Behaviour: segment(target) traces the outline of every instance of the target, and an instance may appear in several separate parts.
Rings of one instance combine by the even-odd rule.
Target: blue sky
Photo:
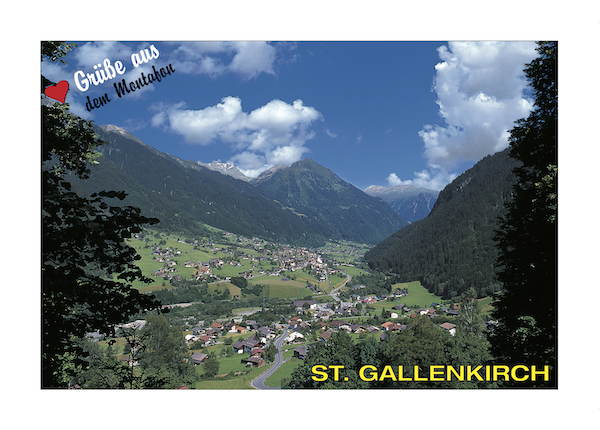
[[[507,147],[507,133],[515,120],[527,115],[532,106],[522,69],[536,55],[534,42],[163,42],[157,41],[139,42],[81,42],[68,54],[66,66],[42,64],[42,73],[55,82],[66,79],[70,84],[66,101],[74,112],[99,124],[114,124],[124,128],[158,150],[194,161],[210,162],[218,159],[233,163],[250,177],[276,164],[287,164],[310,157],[361,189],[371,185],[393,185],[406,183],[438,190],[484,156]],[[106,60],[113,66],[121,60],[126,72],[83,91],[76,86],[75,73],[80,70],[80,85],[87,75]],[[124,79],[127,83],[170,65],[174,73],[119,98],[113,84]],[[85,106],[88,96],[91,100],[108,94],[110,102],[89,112]],[[149,61],[134,68],[132,55],[144,50],[150,54]]]

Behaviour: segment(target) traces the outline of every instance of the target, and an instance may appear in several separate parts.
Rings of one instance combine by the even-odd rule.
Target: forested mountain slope
[[[199,166],[190,169],[174,157],[160,152],[121,129],[112,126],[107,130],[97,128],[100,139],[108,143],[100,147],[102,154],[98,165],[93,168],[90,180],[77,184],[89,193],[105,189],[124,190],[129,195],[123,203],[141,208],[144,215],[158,218],[161,222],[155,227],[182,233],[199,234],[206,233],[203,223],[237,234],[260,237],[269,240],[313,246],[323,242],[324,238],[316,235],[295,215],[270,199],[263,192],[249,184]]]
[[[122,203],[140,208],[145,216],[159,218],[157,228],[192,235],[208,235],[205,224],[237,234],[301,246],[320,246],[327,239],[343,239],[371,244],[375,244],[408,223],[398,215],[382,200],[368,195],[340,178],[330,170],[309,159],[298,162],[291,166],[274,169],[251,183],[216,172],[196,162],[181,159],[154,149],[119,127],[110,125],[94,128],[105,144],[100,147],[102,157],[92,170],[90,180],[83,182],[74,181],[76,186],[88,193],[109,189],[125,191],[129,196]]]
[[[284,206],[292,209],[316,233],[332,239],[342,239],[371,244],[376,244],[401,227],[408,225],[408,222],[398,215],[381,199],[370,196],[342,179],[332,171],[309,158],[297,162],[289,167],[280,167],[261,176],[253,182],[262,190]]]
[[[493,240],[498,224],[498,217],[505,213],[504,205],[510,198],[515,178],[512,170],[518,163],[508,156],[508,149],[490,156],[487,156],[448,185],[441,191],[431,213],[425,218],[397,231],[366,254],[366,258],[371,268],[400,274],[404,282],[420,280],[430,291],[445,298],[455,297],[473,286],[481,297],[501,289],[496,277],[495,265],[498,253]]]

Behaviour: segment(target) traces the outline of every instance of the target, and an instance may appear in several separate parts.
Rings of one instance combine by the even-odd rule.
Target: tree
[[[460,295],[460,313],[456,323],[460,332],[468,332],[483,336],[484,326],[482,317],[480,312],[480,308],[476,292],[474,288],[470,288],[469,290]]]
[[[355,346],[351,337],[346,333],[342,331],[333,334],[327,343],[319,342],[313,347],[311,347],[303,363],[292,372],[291,379],[284,381],[287,384],[282,388],[293,388],[297,389],[306,388],[346,388],[350,389],[361,388],[368,388],[368,383],[360,379],[358,375],[357,362],[355,356],[358,350]],[[313,379],[314,374],[312,370],[314,365],[335,366],[343,366],[339,372],[339,377],[336,381],[333,374],[325,380],[317,380]]]
[[[107,205],[106,199],[115,198],[122,200],[125,196],[124,192],[103,191],[85,198],[74,193],[65,175],[70,174],[84,180],[89,177],[91,166],[98,162],[99,154],[96,149],[100,144],[89,123],[70,113],[68,104],[52,104],[42,95],[42,286],[42,387],[65,387],[73,373],[65,369],[87,365],[81,356],[82,348],[77,342],[86,332],[98,330],[102,333],[113,334],[116,325],[125,321],[130,316],[161,305],[151,296],[140,294],[130,286],[136,280],[151,282],[134,263],[140,258],[134,249],[125,243],[125,239],[142,230],[142,225],[155,223],[159,220],[143,217],[138,208]],[[43,42],[42,47],[42,61],[61,61],[71,47],[60,42]],[[42,90],[52,83],[42,76]]]
[[[266,349],[264,355],[264,357],[267,362],[271,362],[275,360],[276,355],[278,351],[274,343],[270,343],[268,347]]]
[[[505,288],[495,306],[495,316],[500,324],[491,338],[493,352],[498,360],[511,364],[522,363],[539,366],[548,365],[552,368],[551,380],[556,384],[557,284],[557,185],[557,64],[558,46],[556,42],[539,42],[537,50],[540,56],[527,65],[525,72],[533,91],[536,106],[527,118],[518,120],[510,135],[510,156],[522,162],[522,166],[513,170],[519,180],[513,191],[514,198],[508,205],[508,212],[502,220],[496,238],[499,250],[500,280]]]
[[[215,358],[214,357],[210,357],[203,363],[204,371],[204,376],[208,378],[211,378],[217,375],[219,370],[220,365],[219,361]]]
[[[490,343],[486,338],[473,332],[458,330],[454,336],[448,336],[446,343],[446,363],[458,369],[467,364],[473,366],[491,364],[493,363],[493,358],[490,352]],[[504,381],[480,381],[474,379],[470,381],[449,380],[440,385],[443,388],[496,388],[502,385]]]
[[[406,329],[395,335],[386,343],[384,363],[395,366],[402,365],[406,370],[405,375],[412,377],[414,366],[419,366],[420,374],[429,376],[429,366],[447,364],[445,352],[447,337],[439,328],[435,326],[429,317],[419,315],[409,321]],[[398,382],[387,380],[380,383],[381,386],[420,388],[431,386],[437,386],[433,383]]]
[[[75,381],[81,388],[102,389],[110,389],[127,388],[130,381],[130,369],[128,365],[118,361],[115,357],[110,354],[111,344],[103,354],[102,348],[97,343],[84,338],[79,341],[83,352],[83,356],[86,363],[85,367],[77,376]]]
[[[143,388],[176,388],[182,385],[193,386],[198,379],[194,368],[189,359],[188,349],[182,332],[174,327],[170,326],[164,315],[152,314],[146,318],[146,324],[141,331],[143,338],[143,349],[138,359],[142,375]]]

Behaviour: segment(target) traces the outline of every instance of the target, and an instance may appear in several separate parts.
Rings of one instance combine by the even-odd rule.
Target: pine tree
[[[515,170],[518,180],[513,192],[514,198],[508,205],[508,212],[502,220],[496,239],[500,252],[498,260],[500,267],[499,279],[503,282],[504,290],[496,304],[495,316],[499,324],[492,337],[493,353],[499,361],[511,364],[522,363],[539,366],[548,365],[552,367],[552,380],[556,385],[557,283],[557,66],[558,46],[556,42],[539,42],[537,50],[540,56],[529,64],[525,71],[535,98],[535,108],[526,119],[519,120],[511,132],[510,145],[510,155],[524,164]]]

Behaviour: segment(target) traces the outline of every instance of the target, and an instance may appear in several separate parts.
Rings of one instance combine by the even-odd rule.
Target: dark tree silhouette
[[[68,173],[84,180],[89,177],[90,169],[97,157],[96,147],[101,144],[92,131],[90,121],[85,121],[69,112],[68,104],[50,103],[42,95],[42,351],[42,387],[65,387],[69,381],[68,369],[86,365],[76,339],[93,330],[109,334],[114,332],[115,326],[138,312],[159,307],[159,303],[153,297],[139,294],[130,284],[136,280],[148,282],[134,262],[140,258],[134,249],[125,243],[125,239],[142,230],[142,224],[154,224],[159,220],[143,217],[138,208],[111,206],[104,200],[111,198],[124,199],[124,192],[104,191],[85,197],[80,196],[71,190],[71,184],[64,178]],[[61,61],[71,46],[58,42],[42,42],[42,61]],[[42,77],[42,90],[53,83]]]
[[[493,352],[497,359],[510,364],[521,363],[538,366],[549,365],[552,369],[551,384],[538,381],[538,385],[556,385],[557,279],[557,70],[558,46],[556,42],[539,42],[537,50],[540,56],[530,63],[525,70],[535,97],[535,108],[527,118],[519,120],[511,133],[510,144],[510,155],[524,164],[515,170],[518,182],[514,189],[514,198],[508,205],[508,212],[502,220],[496,239],[500,250],[499,261],[501,271],[499,277],[504,286],[504,291],[497,302],[495,315],[499,323],[492,338]]]

